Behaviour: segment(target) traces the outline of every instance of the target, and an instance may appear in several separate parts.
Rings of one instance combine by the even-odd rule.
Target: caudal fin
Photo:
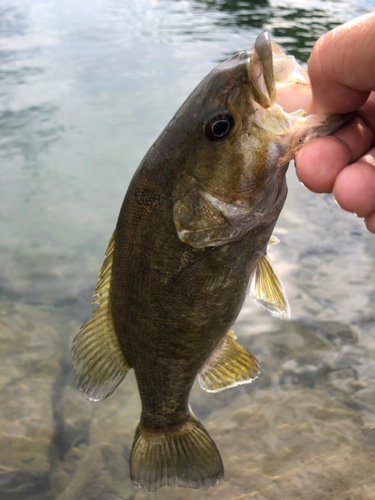
[[[219,451],[200,421],[191,415],[190,419],[180,429],[164,433],[145,430],[140,422],[137,428],[133,445],[130,468],[131,472],[131,477],[136,487],[141,487],[149,491],[153,491],[166,485],[177,485],[183,487],[189,487],[197,489],[206,489],[219,483],[223,475],[223,466]]]

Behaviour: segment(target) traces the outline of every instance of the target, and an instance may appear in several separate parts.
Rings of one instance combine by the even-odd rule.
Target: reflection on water
[[[339,212],[329,195],[316,196],[303,189],[289,172],[289,197],[275,232],[283,242],[272,251],[292,308],[292,321],[280,322],[247,301],[235,327],[241,342],[261,361],[262,375],[255,383],[213,395],[194,388],[190,402],[221,450],[226,469],[225,480],[216,488],[204,492],[167,488],[154,494],[134,490],[129,478],[128,461],[140,405],[133,374],[129,376],[112,397],[98,405],[87,402],[75,388],[69,357],[69,343],[91,311],[91,297],[108,239],[112,232],[127,184],[144,153],[194,86],[218,62],[238,50],[250,47],[261,30],[269,29],[286,50],[305,62],[316,38],[331,27],[372,9],[372,3],[365,0],[356,2],[315,0],[308,3],[289,1],[170,1],[142,0],[138,2],[88,1],[5,0],[0,7],[1,64],[0,77],[0,155],[2,178],[0,186],[0,301],[1,369],[0,437],[0,499],[86,499],[101,500],[161,498],[296,499],[370,500],[375,497],[373,474],[375,409],[375,349],[374,322],[375,242],[355,217]]]

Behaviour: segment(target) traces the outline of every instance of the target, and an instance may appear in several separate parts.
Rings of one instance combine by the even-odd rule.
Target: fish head
[[[306,107],[311,95],[310,85],[306,71],[296,63],[295,58],[284,53],[267,32],[263,32],[250,50],[240,52],[217,66],[198,86],[180,111],[180,115],[190,126],[185,168],[176,191],[177,204],[174,208],[174,219],[181,240],[197,246],[220,245],[228,241],[228,232],[221,236],[204,238],[204,231],[213,225],[212,212],[200,208],[201,219],[209,212],[207,224],[196,224],[197,213],[188,209],[189,203],[202,208],[206,204],[213,205],[230,224],[240,230],[230,232],[230,238],[236,238],[245,231],[255,226],[273,205],[284,179],[288,164],[304,144],[313,138],[331,133],[338,128],[348,119],[348,115],[319,116],[306,114],[301,105]],[[205,201],[196,202],[197,192]]]
[[[288,56],[273,42],[268,32],[263,32],[257,39],[253,48],[239,53],[224,62],[213,70],[197,93],[202,92],[203,96],[200,105],[199,121],[201,125],[201,137],[195,144],[189,157],[189,170],[201,186],[213,195],[224,201],[256,206],[259,199],[279,175],[280,170],[285,173],[284,165],[293,159],[299,149],[312,138],[330,133],[341,125],[348,117],[339,115],[322,117],[315,115],[307,116],[299,104],[307,105],[311,92],[307,74],[296,62],[294,56]],[[294,113],[285,112],[284,107],[292,108],[294,95]],[[303,90],[297,96],[297,90]],[[281,106],[277,100],[286,106]]]

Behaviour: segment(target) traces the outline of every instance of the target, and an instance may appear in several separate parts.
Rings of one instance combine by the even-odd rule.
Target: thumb
[[[359,17],[332,30],[319,39],[314,47],[309,60],[308,69],[316,112],[320,114],[345,113],[359,109],[366,101],[370,92],[375,89],[375,8],[373,13]]]

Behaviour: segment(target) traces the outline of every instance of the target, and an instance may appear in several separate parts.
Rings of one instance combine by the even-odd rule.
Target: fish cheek
[[[233,202],[240,203],[249,207],[257,205],[264,194],[264,188],[268,181],[272,168],[270,165],[269,146],[267,139],[266,134],[259,133],[259,129],[254,126],[249,126],[246,132],[242,133],[236,140],[234,151],[226,168],[226,181],[224,185],[229,188]]]
[[[238,140],[239,134],[235,132],[228,137],[215,141],[213,141],[206,137],[199,138],[199,146],[190,152],[187,162],[187,172],[191,177],[195,179],[200,188],[221,200],[229,203],[236,201],[236,194],[241,188],[243,174],[247,162]]]
[[[179,202],[174,208],[175,220],[182,219],[180,215],[176,217],[177,211],[185,210],[184,219],[185,223],[187,217],[200,218],[207,221],[207,228],[213,224],[227,226],[227,224],[217,212],[216,208],[211,206],[207,201],[207,193],[215,198],[226,203],[250,208],[258,204],[263,193],[263,189],[269,174],[268,164],[269,160],[267,146],[260,135],[249,133],[240,133],[232,135],[228,140],[217,145],[204,144],[196,151],[190,152],[187,167],[188,176],[178,184],[178,188],[174,192],[174,199]],[[189,207],[193,208],[189,216]],[[181,198],[185,198],[183,204]]]
[[[247,74],[245,81],[243,75],[237,75],[236,82],[230,94],[217,99],[216,109],[202,115],[200,119],[201,125],[201,133],[199,137],[195,137],[194,145],[190,150],[186,165],[186,170],[188,174],[195,178],[201,187],[222,200],[229,202],[235,200],[235,193],[241,189],[243,173],[247,163],[239,141],[243,134],[244,117],[254,112],[248,94],[248,85]]]

